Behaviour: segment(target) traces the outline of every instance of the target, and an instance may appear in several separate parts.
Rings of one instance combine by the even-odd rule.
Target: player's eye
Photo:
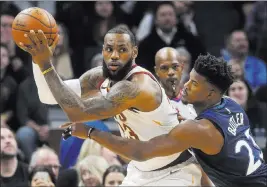
[[[127,49],[125,48],[121,48],[119,51],[122,53],[127,51]]]
[[[111,47],[107,47],[104,49],[108,52],[112,52],[112,48]]]
[[[168,71],[169,67],[165,66],[161,66],[160,69],[162,71]]]
[[[176,64],[171,67],[175,70],[178,70],[179,66],[180,65]]]

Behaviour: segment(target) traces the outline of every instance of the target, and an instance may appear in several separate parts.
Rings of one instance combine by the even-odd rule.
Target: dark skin
[[[38,33],[31,32],[25,35],[32,44],[32,48],[30,49],[20,43],[20,47],[31,54],[34,62],[39,65],[42,73],[52,67],[52,70],[44,74],[47,83],[57,102],[69,117],[70,121],[75,122],[82,122],[109,118],[114,116],[129,108],[134,107],[144,112],[155,110],[161,104],[161,89],[157,83],[148,76],[142,74],[134,75],[130,81],[124,80],[116,82],[112,82],[112,86],[105,98],[100,93],[99,95],[98,85],[104,80],[102,68],[95,68],[90,70],[81,76],[80,80],[82,93],[82,98],[76,95],[61,79],[53,67],[51,60],[52,54],[58,39],[56,41],[50,49],[47,44],[47,40],[43,32],[39,30]],[[132,45],[129,34],[120,34],[110,33],[105,36],[103,49],[102,53],[104,58],[104,61],[112,74],[116,74],[116,72],[132,59],[136,59],[138,52],[137,47]],[[115,62],[118,66],[111,66]],[[130,63],[134,64],[134,61]]]
[[[102,132],[96,129],[92,131],[90,138],[96,141],[105,147],[106,147],[117,154],[130,160],[143,161],[156,157],[167,156],[175,153],[180,152],[192,147],[200,150],[209,155],[214,155],[220,152],[225,140],[222,135],[210,121],[206,119],[202,119],[200,120],[187,120],[179,124],[171,131],[167,134],[153,138],[148,141],[141,141],[119,137],[106,132]],[[200,75],[193,70],[190,74],[190,80],[185,85],[184,93],[182,99],[186,102],[196,104],[197,108],[196,109],[198,114],[204,110],[220,102],[222,95],[219,89],[216,88],[207,81],[206,78]],[[81,123],[77,123],[73,127],[72,135],[84,139],[88,138],[87,134],[90,127],[87,126]],[[71,124],[69,123],[62,126],[62,128],[68,127]]]
[[[179,95],[180,91],[180,82],[183,70],[184,63],[181,60],[179,55],[176,50],[176,49],[170,47],[166,47],[161,49],[156,53],[155,60],[155,71],[166,93],[169,98],[175,98]]]

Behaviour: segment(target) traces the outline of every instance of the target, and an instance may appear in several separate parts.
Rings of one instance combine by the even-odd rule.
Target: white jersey
[[[195,109],[194,110],[193,105],[189,104],[186,105],[182,103],[182,102],[179,98],[177,99],[171,100],[171,104],[172,104],[174,108],[176,108],[181,116],[186,119],[195,119],[197,116]]]
[[[169,100],[164,90],[161,86],[162,96],[162,102],[158,108],[150,112],[142,112],[134,108],[128,109],[119,114],[114,117],[118,123],[122,137],[136,139],[143,141],[147,141],[155,137],[160,135],[169,133],[175,126],[179,124],[177,117],[177,110],[171,105]],[[149,171],[161,168],[169,164],[178,158],[181,153],[175,153],[175,154],[163,157],[159,157],[153,158],[143,162],[133,161],[132,160],[132,164],[139,169],[143,171]],[[154,76],[148,71],[140,66],[136,66],[125,76],[124,80],[126,80],[134,74],[138,74],[142,73],[146,74],[156,81],[160,85]],[[100,90],[103,96],[107,96],[106,95],[109,89],[110,80],[106,79],[100,86]]]

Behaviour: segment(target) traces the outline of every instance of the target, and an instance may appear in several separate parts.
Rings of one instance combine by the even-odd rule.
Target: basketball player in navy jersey
[[[192,148],[196,158],[208,176],[216,186],[267,186],[267,166],[263,159],[263,154],[251,135],[249,121],[247,116],[242,107],[231,99],[223,96],[225,92],[233,82],[231,69],[223,59],[219,59],[209,54],[205,56],[200,56],[196,61],[193,69],[190,74],[190,79],[184,86],[182,97],[183,102],[193,104],[198,116],[195,120],[187,120],[179,124],[169,133],[165,135],[158,136],[147,141],[142,141],[123,138],[85,126],[79,122],[66,130],[65,134],[71,130],[72,135],[82,138],[90,138],[98,142],[118,154],[134,160],[144,161],[156,157],[169,155]]]

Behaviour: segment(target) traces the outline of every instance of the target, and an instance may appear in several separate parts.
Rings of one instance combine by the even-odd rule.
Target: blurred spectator
[[[261,87],[257,90],[256,95],[256,96],[259,101],[267,103],[267,85]]]
[[[126,171],[123,167],[115,165],[111,166],[104,172],[103,177],[103,186],[108,187],[106,186],[113,187],[119,186],[121,185],[123,180],[125,177],[127,172]]]
[[[59,163],[59,159],[55,151],[52,149],[46,146],[43,146],[35,151],[32,155],[29,166],[30,172],[34,167],[39,166],[46,166],[52,169],[53,172],[57,179],[58,176],[60,167],[61,167]]]
[[[96,54],[92,59],[91,62],[91,66],[92,68],[100,66],[102,66],[103,62],[103,57],[102,53],[100,53]]]
[[[183,23],[188,32],[192,33],[195,36],[199,35],[198,34],[197,28],[195,23],[194,20],[194,11],[193,6],[194,2],[190,1],[173,1],[174,7],[175,5],[176,11],[177,19]]]
[[[71,169],[66,169],[61,171],[57,179],[56,186],[57,187],[78,187],[78,174],[75,168],[69,168]]]
[[[220,51],[224,45],[224,39],[225,35],[234,29],[243,29],[245,17],[242,8],[245,1],[194,1],[193,8],[195,16],[194,17],[194,21],[196,25],[199,36],[210,54],[217,56],[220,56]]]
[[[228,61],[233,58],[237,60],[244,69],[245,71],[245,78],[254,91],[261,86],[267,84],[267,73],[266,64],[261,60],[253,56],[249,56],[249,45],[247,37],[244,31],[240,30],[236,30],[231,33],[228,37],[226,41],[226,49],[222,51],[222,55],[225,60]]]
[[[32,76],[30,76],[24,81],[20,84],[18,91],[17,106],[17,117],[19,121],[21,128],[17,132],[17,139],[19,143],[20,148],[24,153],[26,157],[27,161],[29,161],[32,154],[36,149],[40,145],[47,142],[49,136],[48,113],[47,107],[42,103],[40,102],[36,85]]]
[[[28,166],[17,159],[18,149],[16,140],[13,132],[9,129],[1,126],[1,177],[0,179],[1,183],[1,187],[16,187],[27,186],[28,182]]]
[[[236,79],[244,79],[244,72],[245,74],[244,70],[245,71],[243,66],[241,65],[242,63],[237,59],[233,59],[229,60],[229,65],[231,66],[233,75],[235,78]]]
[[[7,126],[9,124],[14,131],[16,131],[18,127],[16,125],[14,120],[12,120],[12,116],[13,118],[15,113],[15,108],[16,94],[17,84],[13,77],[8,74],[7,69],[7,68],[10,63],[10,61],[7,47],[3,44],[1,44],[1,49],[0,72],[0,88],[1,86],[0,93],[0,105],[1,121],[1,125]],[[13,123],[13,124],[10,123],[14,122]]]
[[[54,16],[56,12],[55,13],[56,9],[56,2],[54,1],[14,1],[14,3],[21,11],[28,8],[33,7],[37,7],[42,8],[46,10],[52,15]]]
[[[110,165],[121,165],[121,164],[118,159],[116,154],[111,151],[108,149],[104,147],[103,147],[95,141],[90,139],[86,139],[83,144],[81,148],[80,153],[77,160],[78,163],[86,157],[90,155],[100,156],[104,158],[108,163]]]
[[[19,83],[25,79],[31,71],[30,72],[31,64],[31,59],[30,55],[18,47],[15,43],[12,38],[12,23],[15,17],[19,12],[18,8],[11,2],[4,2],[2,6],[0,11],[1,21],[1,43],[5,44],[7,46],[9,53],[10,60],[10,64],[8,68],[8,72],[13,76],[18,83]]]
[[[251,128],[253,133],[255,128],[265,128],[265,127],[267,123],[266,112],[267,114],[266,106],[265,104],[260,102],[256,100],[251,89],[249,85],[246,81],[242,80],[236,80],[230,87],[227,93],[227,95],[233,99],[239,104],[243,107],[247,114],[250,121]]]
[[[55,187],[56,182],[56,178],[51,168],[43,166],[38,166],[33,168],[29,176],[29,181],[32,187]]]
[[[102,177],[104,173],[109,166],[105,159],[103,157],[92,155],[85,157],[84,159],[77,163],[77,169],[80,180],[79,186],[83,186],[87,187],[94,186],[101,186],[102,182]]]
[[[55,68],[60,77],[64,80],[72,79],[74,77],[71,60],[70,55],[69,40],[67,31],[64,25],[62,24],[58,24],[59,31],[60,37],[59,41],[56,47],[52,61]]]
[[[259,0],[259,2],[255,2],[251,12],[249,13],[245,27],[246,33],[247,31],[248,38],[250,42],[250,48],[254,55],[262,59],[266,62],[267,62],[267,52],[266,54],[267,48],[267,2],[265,1],[260,2]]]
[[[189,74],[191,70],[191,56],[189,52],[184,48],[182,47],[180,47],[176,49],[179,55],[178,60],[184,63],[183,74],[182,73],[181,83],[179,84],[184,85],[189,79]]]
[[[174,5],[170,2],[162,2],[158,4],[158,5],[155,11],[155,24],[151,32],[144,40],[140,42],[139,47],[139,54],[137,58],[137,63],[142,66],[148,69],[149,71],[154,72],[153,68],[154,66],[154,57],[157,51],[162,48],[167,46],[176,48],[179,47],[184,47],[189,51],[192,56],[192,61],[194,61],[200,53],[206,53],[205,49],[199,39],[187,31],[182,24],[178,23],[178,26],[177,23],[176,14]]]

